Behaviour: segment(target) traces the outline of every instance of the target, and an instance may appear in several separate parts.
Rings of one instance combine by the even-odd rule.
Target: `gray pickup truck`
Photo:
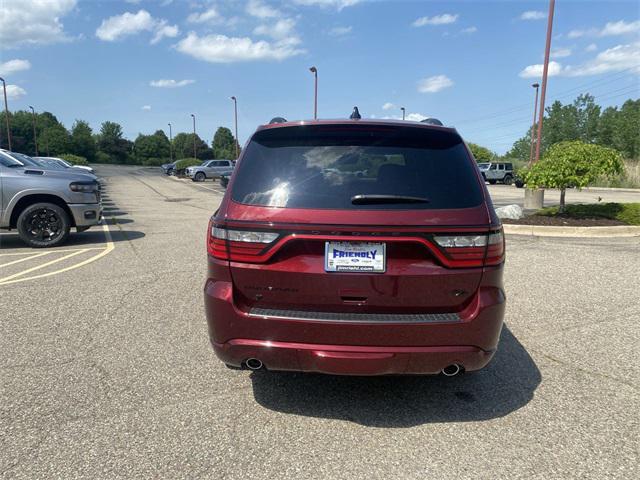
[[[17,229],[20,238],[28,245],[35,248],[61,245],[67,238],[72,227],[81,232],[100,222],[102,211],[99,183],[89,175],[61,170],[49,170],[29,165],[20,160],[21,155],[0,149],[0,229]]]

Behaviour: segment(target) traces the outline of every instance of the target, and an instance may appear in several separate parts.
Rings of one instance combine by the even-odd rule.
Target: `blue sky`
[[[69,128],[75,119],[87,119],[95,130],[104,119],[120,122],[128,138],[173,124],[173,133],[192,130],[190,113],[196,113],[198,134],[209,142],[218,125],[233,127],[233,106],[229,96],[238,97],[240,141],[244,142],[257,126],[275,116],[297,119],[313,117],[313,77],[308,68],[314,64],[319,70],[319,117],[326,118],[346,117],[356,104],[364,117],[399,117],[401,105],[413,119],[432,115],[458,128],[465,138],[502,153],[527,130],[532,118],[533,90],[529,85],[539,79],[545,41],[547,2],[307,0],[106,0],[1,0],[0,5],[0,74],[8,81],[10,109],[26,109],[28,105],[52,112]],[[615,105],[640,96],[640,8],[637,1],[557,1],[554,25],[553,50],[547,105],[554,100],[569,101],[587,90],[603,105]]]

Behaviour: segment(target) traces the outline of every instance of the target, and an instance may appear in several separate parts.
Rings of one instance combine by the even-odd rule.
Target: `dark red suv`
[[[472,155],[455,129],[425,123],[361,120],[334,120],[274,123],[258,128],[240,157],[220,207],[211,219],[208,232],[208,276],[204,291],[210,340],[218,357],[230,367],[258,368],[355,375],[455,373],[483,368],[495,353],[503,322],[505,299],[503,288],[504,240],[501,226]]]

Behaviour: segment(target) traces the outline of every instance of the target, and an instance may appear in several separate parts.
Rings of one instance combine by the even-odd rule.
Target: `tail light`
[[[215,258],[225,260],[246,262],[259,261],[261,256],[268,247],[273,242],[279,237],[279,233],[264,231],[251,231],[245,230],[229,229],[216,225],[210,220],[207,243],[208,247],[208,253]]]
[[[450,266],[457,267],[477,267],[485,265],[495,265],[499,264],[503,261],[504,253],[504,238],[502,230],[486,234],[482,234],[439,236],[441,235],[434,236],[433,239],[449,259]]]

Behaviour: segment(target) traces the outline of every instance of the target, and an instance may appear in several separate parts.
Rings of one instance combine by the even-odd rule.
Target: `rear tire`
[[[69,216],[64,209],[55,204],[49,203],[37,203],[27,207],[20,214],[17,221],[17,230],[22,241],[32,248],[44,248],[57,246],[65,242],[69,234],[71,224]]]
[[[506,185],[512,185],[513,181],[513,177],[510,175],[506,175],[504,178],[503,183]]]

